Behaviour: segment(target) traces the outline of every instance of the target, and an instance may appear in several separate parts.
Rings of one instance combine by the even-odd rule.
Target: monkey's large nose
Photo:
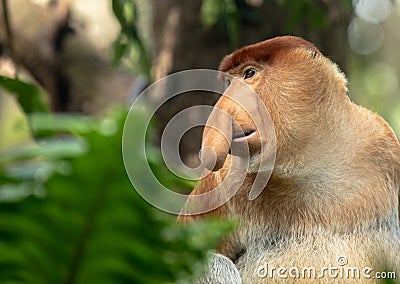
[[[200,160],[206,169],[213,171],[219,170],[223,165],[223,162],[219,161],[218,160],[216,152],[211,148],[207,146],[201,149],[199,155]]]
[[[209,170],[214,171],[218,171],[224,164],[229,151],[232,138],[232,124],[231,117],[227,113],[222,111],[219,109],[214,109],[209,118],[206,124],[203,134],[202,148],[200,152],[200,160],[203,165]]]
[[[230,148],[231,138],[232,134],[231,133],[230,127],[225,125],[226,131],[222,132],[221,129],[216,129],[206,126],[203,136],[202,148],[200,152],[200,160],[204,167],[211,171],[218,171],[224,164]]]

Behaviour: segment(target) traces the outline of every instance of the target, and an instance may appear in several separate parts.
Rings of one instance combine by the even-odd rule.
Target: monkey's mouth
[[[256,131],[254,130],[248,130],[250,131],[246,131],[236,134],[233,135],[232,142],[237,143],[244,142],[253,137],[256,133]]]

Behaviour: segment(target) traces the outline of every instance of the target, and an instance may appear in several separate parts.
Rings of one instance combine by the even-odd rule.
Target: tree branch
[[[7,38],[7,49],[8,47],[9,51],[12,51],[13,45],[13,39],[11,30],[11,26],[9,17],[9,13],[7,0],[0,0],[2,1],[3,11],[4,25]]]

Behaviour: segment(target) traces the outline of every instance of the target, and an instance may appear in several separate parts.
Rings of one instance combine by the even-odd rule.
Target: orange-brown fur
[[[257,75],[246,82],[261,98],[269,112],[274,123],[277,147],[275,166],[268,184],[259,197],[252,201],[246,197],[257,173],[249,173],[236,195],[227,203],[214,211],[198,216],[181,216],[180,219],[188,221],[215,215],[225,218],[238,218],[242,225],[219,245],[218,252],[232,259],[239,270],[244,283],[262,283],[279,282],[283,279],[260,279],[255,273],[258,267],[265,262],[276,267],[305,266],[323,267],[337,264],[337,258],[341,256],[347,257],[349,266],[362,268],[368,265],[376,271],[387,269],[396,271],[400,278],[400,238],[399,219],[400,149],[399,142],[391,128],[381,117],[351,102],[347,95],[346,80],[335,64],[321,54],[311,43],[296,37],[279,37],[243,48],[224,58],[219,69],[239,78],[243,77],[243,71],[249,66],[256,67]],[[202,179],[191,195],[195,195],[212,190],[224,179],[230,164],[229,154],[221,168]],[[228,112],[232,109],[232,102],[223,95],[218,106]],[[317,283],[348,282],[347,279],[326,278],[313,280]],[[235,111],[232,115],[235,120],[240,121],[248,114]],[[214,147],[218,153],[223,144],[214,142],[208,147]],[[215,134],[211,130],[204,133],[203,139]],[[374,280],[360,278],[366,282]],[[306,284],[311,279],[303,279]]]

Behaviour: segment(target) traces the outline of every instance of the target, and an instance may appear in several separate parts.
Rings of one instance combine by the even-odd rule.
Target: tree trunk
[[[28,0],[7,0],[9,32],[7,31],[4,10],[0,4],[0,44],[17,65],[30,72],[33,78],[45,88],[49,95],[52,111],[64,111],[83,112],[88,114],[97,113],[113,103],[126,104],[133,89],[135,82],[133,75],[127,69],[112,66],[111,62],[98,47],[93,46],[83,33],[83,28],[76,30],[70,29],[71,0],[58,0],[47,6],[39,6]],[[103,32],[111,32],[107,30]]]

